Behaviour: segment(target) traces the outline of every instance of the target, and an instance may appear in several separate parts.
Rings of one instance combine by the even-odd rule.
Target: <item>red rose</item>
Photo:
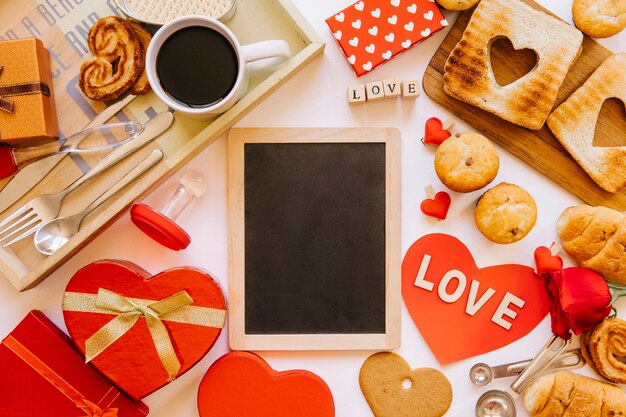
[[[552,322],[552,332],[567,341],[571,336],[570,330],[577,334],[593,328],[612,312],[611,304],[612,296],[607,283],[599,273],[581,267],[572,267],[544,275],[550,303],[550,311]]]

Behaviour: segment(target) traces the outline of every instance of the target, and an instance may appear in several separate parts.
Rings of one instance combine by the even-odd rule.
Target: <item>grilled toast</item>
[[[626,104],[626,53],[621,53],[612,56],[603,62],[582,86],[576,91],[550,115],[547,121],[549,127],[557,138],[579,164],[600,187],[609,192],[617,192],[626,187],[626,146],[598,147],[593,145],[597,120],[603,104],[606,99],[616,97]]]
[[[448,95],[493,113],[510,122],[531,129],[536,130],[541,128],[553,107],[559,90],[570,67],[576,59],[581,49],[583,34],[572,26],[554,17],[535,9],[519,0],[482,0],[474,12],[463,36],[450,55],[445,65],[444,80],[444,90]],[[496,81],[490,62],[490,49],[493,41],[502,37],[508,38],[516,49],[533,49],[538,57],[536,67],[519,79],[505,86],[500,86]]]

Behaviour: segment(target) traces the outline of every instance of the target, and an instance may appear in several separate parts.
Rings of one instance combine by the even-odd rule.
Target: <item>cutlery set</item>
[[[111,116],[104,115],[91,123],[83,130],[71,136],[54,143],[32,148],[15,149],[7,147],[0,147],[0,179],[16,174],[0,192],[0,214],[21,198],[52,170],[62,159],[71,154],[93,153],[110,150],[110,153],[97,162],[92,168],[64,189],[54,194],[42,194],[33,198],[14,211],[0,223],[0,247],[5,248],[25,238],[34,234],[34,243],[38,251],[46,255],[51,255],[68,242],[70,238],[79,232],[83,219],[90,213],[127,185],[139,177],[163,158],[162,150],[153,151],[114,185],[92,201],[81,211],[72,215],[59,217],[65,197],[109,168],[145,146],[169,128],[173,122],[173,114],[166,111],[156,115],[145,125],[135,122],[101,124]],[[87,138],[95,135],[107,138],[106,144],[88,144]],[[108,114],[113,116],[112,109]]]

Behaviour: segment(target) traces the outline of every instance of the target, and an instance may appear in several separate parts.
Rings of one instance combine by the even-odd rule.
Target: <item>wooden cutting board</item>
[[[626,211],[626,190],[615,194],[608,193],[600,188],[575,161],[557,140],[546,125],[540,130],[534,131],[514,125],[490,113],[446,95],[443,89],[443,79],[444,67],[449,55],[461,38],[474,9],[470,9],[462,13],[435,54],[424,75],[423,84],[424,91],[437,103],[475,129],[514,154],[525,162],[550,178],[567,190],[587,203],[593,205],[602,205],[622,211]],[[574,92],[612,52],[605,48],[589,37],[584,36],[582,53],[569,72],[560,90],[555,104],[555,108]],[[519,78],[533,68],[536,59],[533,51],[516,52],[508,41],[496,41],[492,48],[492,67],[499,84],[507,84]],[[594,142],[596,146],[626,145],[626,117],[622,103],[615,99],[607,101],[600,115]],[[523,1],[535,8],[553,14],[531,0]]]

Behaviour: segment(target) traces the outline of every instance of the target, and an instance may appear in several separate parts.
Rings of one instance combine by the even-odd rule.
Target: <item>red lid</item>
[[[131,209],[130,214],[131,219],[136,226],[151,238],[164,246],[177,251],[184,249],[190,244],[191,240],[188,234],[174,222],[172,220],[142,203],[135,203]]]

